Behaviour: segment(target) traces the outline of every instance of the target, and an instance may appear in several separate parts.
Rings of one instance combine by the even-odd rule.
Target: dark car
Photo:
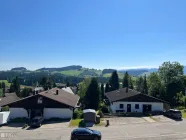
[[[71,134],[71,140],[101,140],[101,133],[99,131],[93,130],[86,128],[79,128],[74,130],[73,130]]]
[[[32,119],[30,123],[30,126],[33,127],[40,127],[43,122],[44,118],[42,117],[36,117]]]
[[[182,117],[181,111],[173,109],[171,109],[165,112],[164,113],[165,116],[175,119],[181,119]]]

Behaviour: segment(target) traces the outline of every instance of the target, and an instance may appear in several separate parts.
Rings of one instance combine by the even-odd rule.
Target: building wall
[[[19,118],[23,118],[24,117],[28,118],[28,114],[26,110],[23,108],[9,108],[10,114],[10,119]]]
[[[124,112],[127,112],[127,104],[131,104],[131,112],[143,112],[143,105],[152,105],[152,111],[163,111],[163,103],[146,102],[113,102],[115,103],[111,103],[110,107],[114,114],[115,112],[116,114],[116,110],[120,110],[124,110]],[[139,104],[139,109],[135,109],[135,104]],[[121,104],[125,105],[123,107],[123,109],[120,109],[120,104]]]
[[[9,120],[9,116],[10,112],[8,111],[4,111],[6,112],[0,112],[0,125],[7,123]]]
[[[71,119],[73,114],[73,110],[72,110],[68,108],[60,108],[62,109],[56,108],[58,109],[54,108],[45,108],[44,111],[43,115],[45,119],[56,118]]]

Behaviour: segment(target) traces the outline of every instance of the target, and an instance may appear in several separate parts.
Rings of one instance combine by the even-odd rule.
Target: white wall
[[[28,114],[26,110],[23,108],[9,108],[10,114],[10,119],[19,118],[23,118],[24,117],[28,118]]]
[[[127,111],[127,104],[131,104],[131,112],[143,112],[143,105],[152,105],[152,111],[163,111],[163,103],[144,102],[114,102],[114,103],[110,105],[110,107],[113,113],[115,113],[117,109],[118,110],[125,110],[126,113]],[[135,109],[135,104],[139,104],[139,109]],[[120,104],[123,104],[124,105],[123,109],[120,109]]]
[[[8,111],[4,111],[6,112],[0,112],[0,125],[7,123],[9,120],[9,116],[10,112]]]
[[[44,110],[44,114],[43,115],[45,119],[56,118],[71,119],[73,114],[73,110],[67,109],[69,108],[62,108],[64,109],[59,108],[61,109],[53,108],[45,108]]]

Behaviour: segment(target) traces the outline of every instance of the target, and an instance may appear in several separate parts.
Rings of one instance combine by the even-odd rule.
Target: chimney
[[[56,95],[58,95],[58,90],[56,90]]]

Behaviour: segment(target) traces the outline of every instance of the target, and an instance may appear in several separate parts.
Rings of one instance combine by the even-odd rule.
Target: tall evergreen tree
[[[119,89],[119,80],[118,76],[117,71],[114,71],[111,76],[109,82],[109,83],[111,87],[111,91]]]
[[[105,92],[106,93],[110,91],[109,83],[106,83]]]
[[[124,87],[128,88],[129,86],[129,76],[127,71],[124,76],[123,80],[122,84],[123,82],[123,88],[126,88]]]
[[[144,81],[142,76],[141,75],[138,79],[137,77],[136,84],[136,90],[139,92],[143,93],[143,91],[144,87],[143,89]]]
[[[3,91],[2,96],[5,97],[5,89],[6,87],[5,82],[2,82],[2,93]]]
[[[148,95],[148,90],[147,83],[146,74],[144,77],[143,89],[143,93]]]
[[[99,109],[100,101],[100,89],[96,78],[92,78],[90,84],[86,93],[86,101],[85,106],[86,104],[85,108],[89,109],[93,109],[97,110]]]
[[[101,100],[105,99],[104,98],[104,94],[105,92],[104,88],[104,84],[102,82],[101,87]]]
[[[2,83],[0,81],[0,90],[2,87]]]
[[[130,89],[134,89],[134,87],[133,82],[131,77],[130,75],[129,82],[129,87]]]
[[[16,93],[19,97],[20,89],[20,81],[18,77],[16,76],[12,81],[12,83],[10,87],[10,91],[12,92],[16,92]]]

